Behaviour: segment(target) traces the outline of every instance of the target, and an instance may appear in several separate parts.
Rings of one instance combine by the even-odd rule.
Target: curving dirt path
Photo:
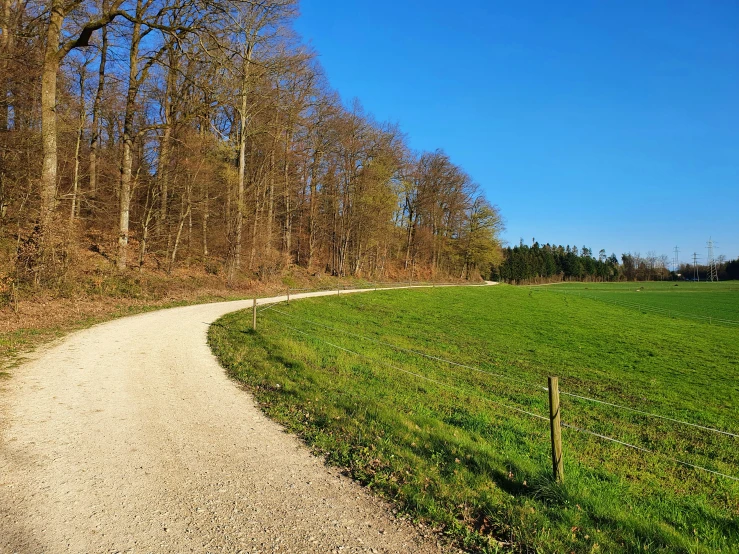
[[[436,537],[394,517],[387,505],[310,454],[307,448],[260,412],[249,395],[228,379],[206,345],[207,325],[226,313],[251,306],[251,300],[176,308],[124,318],[78,332],[48,348],[16,370],[0,392],[0,553],[335,552],[440,552]]]

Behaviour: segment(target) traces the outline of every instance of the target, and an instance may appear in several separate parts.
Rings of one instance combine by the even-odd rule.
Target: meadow
[[[251,330],[251,311],[229,314],[208,331],[211,346],[231,375],[246,385],[268,415],[299,435],[319,454],[389,500],[410,517],[428,522],[473,552],[737,552],[739,548],[739,388],[736,377],[739,358],[737,328],[611,304],[586,296],[502,285],[497,287],[413,289],[308,299],[259,309],[257,332]],[[552,478],[546,376],[559,376],[562,404],[565,481],[557,484]],[[724,317],[739,312],[737,284],[718,287],[703,296],[702,312]],[[684,285],[655,288],[655,302],[684,302]],[[626,287],[598,287],[598,294],[629,294]],[[581,292],[593,293],[592,285],[579,285]]]
[[[579,295],[638,309],[662,312],[668,316],[707,320],[711,323],[736,325],[739,330],[739,302],[735,301],[739,294],[739,283],[734,281],[720,282],[707,282],[666,281],[662,282],[616,283],[565,283],[549,286],[546,290]]]

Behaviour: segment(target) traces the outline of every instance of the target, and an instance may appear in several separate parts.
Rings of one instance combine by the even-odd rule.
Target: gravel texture
[[[206,345],[207,326],[223,314],[252,306],[250,300],[176,308],[124,318],[78,332],[44,349],[14,371],[11,379],[0,383],[0,552],[5,553],[323,552],[441,552],[436,535],[394,516],[389,506],[309,453],[305,446],[263,415],[249,395],[228,378]]]

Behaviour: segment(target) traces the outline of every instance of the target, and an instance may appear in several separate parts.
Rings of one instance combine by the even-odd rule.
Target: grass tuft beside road
[[[735,329],[644,313],[586,298],[502,286],[498,287],[406,290],[301,300],[259,312],[258,332],[251,332],[251,311],[227,315],[209,329],[210,344],[231,375],[250,388],[266,413],[303,438],[317,452],[412,515],[432,523],[466,547],[491,552],[735,552],[739,546],[739,482],[676,464],[670,457],[739,477],[738,439],[566,396],[562,398],[562,421],[657,452],[650,455],[564,428],[565,484],[552,482],[548,422],[511,409],[547,415],[546,376],[559,375],[561,390],[728,431],[739,432],[739,389],[735,381],[739,349]],[[470,366],[462,367],[419,356],[410,349]],[[723,296],[725,302],[739,304],[739,294]]]

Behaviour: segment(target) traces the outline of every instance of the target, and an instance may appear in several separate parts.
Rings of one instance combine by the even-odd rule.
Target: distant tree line
[[[653,281],[697,278],[705,281],[709,276],[709,268],[705,266],[694,267],[689,264],[681,264],[677,273],[669,269],[669,257],[649,252],[645,257],[637,253],[622,253],[621,264],[615,254],[607,255],[605,250],[601,249],[596,257],[591,249],[585,246],[580,249],[576,247],[546,244],[542,246],[534,240],[531,246],[525,245],[522,240],[518,246],[503,248],[503,261],[492,270],[491,279],[517,284],[523,284],[568,281]],[[717,259],[717,271],[719,280],[739,279],[739,260],[727,261],[722,256]]]
[[[719,256],[716,265],[718,279],[721,281],[728,280],[739,280],[739,258],[734,260],[727,261],[723,256]],[[702,281],[710,279],[709,266],[698,264],[694,265],[685,263],[680,265],[679,272],[682,279],[698,279]]]
[[[292,27],[299,3],[292,0],[188,0],[174,4],[158,0],[61,0],[19,2],[5,0],[0,15],[0,275],[39,285],[57,282],[81,259],[80,248],[103,255],[110,267],[169,271],[191,266],[234,279],[270,276],[294,265],[339,276],[488,276],[491,265],[500,263],[501,216],[469,176],[442,151],[413,152],[398,127],[374,120],[357,101],[347,104],[332,90],[314,52],[297,38]]]
[[[670,272],[669,266],[670,262],[668,255],[657,256],[654,252],[648,252],[646,256],[643,256],[638,253],[630,253],[622,254],[621,258],[620,275],[621,280],[632,281],[667,280],[677,277]]]
[[[725,268],[726,276],[726,280],[739,280],[739,258],[727,263]]]
[[[522,240],[518,246],[505,248],[503,252],[503,261],[494,271],[491,278],[513,283],[545,282],[569,280],[584,281],[610,281],[617,280],[619,275],[619,263],[614,253],[608,256],[604,250],[600,250],[596,259],[591,249],[585,246],[580,250],[576,247],[546,244],[542,246],[535,240],[532,246],[525,245]]]

